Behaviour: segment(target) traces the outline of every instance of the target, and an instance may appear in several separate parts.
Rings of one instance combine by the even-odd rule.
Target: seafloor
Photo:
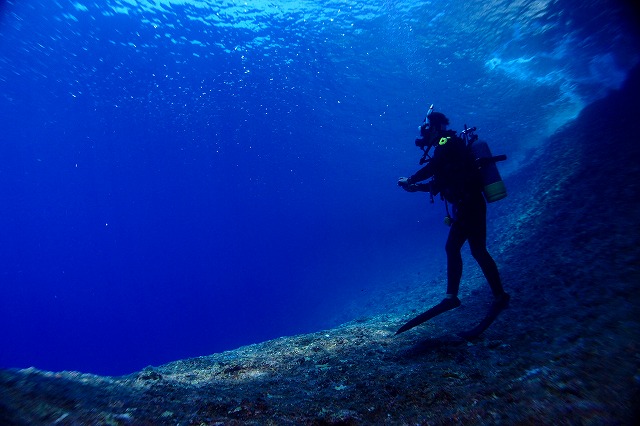
[[[121,377],[103,377],[72,372],[53,373],[33,369],[0,371],[0,425],[77,425],[90,424],[131,425],[290,424],[431,424],[638,425],[640,401],[640,290],[640,142],[638,138],[637,100],[640,94],[640,73],[636,69],[623,89],[585,109],[579,118],[553,136],[534,162],[509,180],[510,202],[491,204],[490,248],[500,266],[505,285],[512,296],[511,305],[480,338],[470,343],[454,336],[456,331],[464,330],[482,317],[490,301],[487,286],[477,273],[463,282],[462,307],[397,337],[393,332],[407,319],[438,301],[433,289],[443,289],[442,278],[384,301],[391,307],[386,314],[357,320],[334,329],[312,334],[282,338],[210,356],[184,360]]]

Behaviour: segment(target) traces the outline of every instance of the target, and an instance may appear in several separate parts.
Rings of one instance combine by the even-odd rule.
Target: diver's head
[[[449,124],[449,120],[443,113],[439,112],[433,112],[428,116],[429,123],[429,127],[436,130],[447,130],[447,125]]]
[[[449,121],[444,114],[437,112],[430,112],[427,116],[428,123],[426,122],[420,126],[420,138],[415,140],[415,144],[424,151],[426,155],[429,150],[438,142],[442,135],[447,129]]]
[[[443,114],[439,112],[432,112],[428,117],[429,127],[436,130],[441,130],[441,131],[445,130],[449,122],[448,118]]]

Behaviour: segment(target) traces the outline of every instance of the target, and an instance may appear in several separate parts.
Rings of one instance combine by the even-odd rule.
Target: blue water
[[[420,151],[412,144],[430,102],[450,117],[453,129],[474,124],[495,153],[508,153],[510,161],[501,166],[507,183],[511,171],[532,158],[555,129],[574,118],[585,105],[619,87],[640,56],[636,24],[622,4],[600,1],[308,1],[208,1],[130,0],[88,1],[0,1],[0,336],[0,366],[122,374],[185,357],[205,355],[276,337],[318,330],[377,312],[376,296],[420,285],[413,272],[426,279],[442,272],[447,228],[441,225],[444,206],[397,189],[396,178],[416,172]]]

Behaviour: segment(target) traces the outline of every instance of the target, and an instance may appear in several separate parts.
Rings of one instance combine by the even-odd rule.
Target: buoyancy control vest
[[[434,173],[432,187],[434,194],[440,193],[447,201],[453,204],[458,204],[473,194],[482,191],[482,183],[480,174],[475,164],[475,158],[463,139],[457,136],[454,130],[447,130],[442,136],[435,148],[433,157],[431,161]]]

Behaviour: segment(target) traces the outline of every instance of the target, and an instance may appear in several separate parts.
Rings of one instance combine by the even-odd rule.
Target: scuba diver
[[[445,247],[447,259],[447,289],[445,299],[427,311],[411,320],[398,330],[396,334],[406,331],[440,314],[460,306],[458,295],[463,266],[461,248],[468,240],[471,253],[479,265],[488,282],[494,297],[492,305],[486,317],[477,327],[467,332],[459,333],[461,337],[468,338],[475,337],[484,331],[508,305],[510,296],[504,291],[496,264],[486,248],[486,206],[485,197],[490,202],[506,197],[506,191],[494,163],[506,159],[506,156],[491,157],[485,142],[478,142],[478,151],[473,145],[477,138],[474,132],[476,128],[466,128],[459,137],[455,131],[446,129],[450,121],[443,113],[433,112],[432,104],[425,121],[420,128],[421,137],[416,140],[416,145],[425,152],[419,164],[427,164],[411,176],[399,178],[398,185],[408,192],[429,192],[432,198],[438,194],[444,199],[447,210],[445,222],[450,228]],[[494,174],[493,182],[486,182],[487,169]],[[433,157],[429,157],[429,150],[435,146]]]

